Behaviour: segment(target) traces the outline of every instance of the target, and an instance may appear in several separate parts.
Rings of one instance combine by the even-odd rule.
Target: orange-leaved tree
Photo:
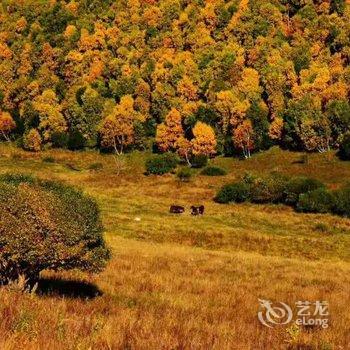
[[[0,132],[3,137],[6,141],[9,141],[9,134],[16,128],[16,124],[12,117],[10,113],[6,112],[0,110]]]
[[[193,149],[191,141],[190,141],[183,136],[180,136],[176,142],[176,144],[175,144],[177,152],[179,156],[185,159],[189,166],[191,166],[190,158],[192,153],[192,149]]]
[[[23,145],[24,149],[33,152],[38,152],[41,150],[42,144],[42,139],[40,134],[37,129],[30,129],[28,133],[25,135],[24,136],[23,141]]]
[[[182,125],[182,117],[180,113],[176,108],[172,108],[166,117],[164,122],[158,125],[157,130],[156,137],[156,141],[158,146],[160,150],[164,152],[169,151],[175,151],[177,148],[176,144],[179,138],[184,136],[184,131]]]
[[[42,133],[44,141],[50,141],[54,133],[64,133],[68,130],[66,121],[62,113],[62,109],[55,91],[47,88],[41,95],[36,97],[33,102],[33,106],[38,113],[40,118],[39,129]]]
[[[278,117],[274,119],[270,125],[269,130],[269,136],[272,140],[279,141],[281,140],[282,136],[283,129],[284,123],[283,119]]]
[[[241,100],[238,93],[230,90],[226,91],[221,91],[217,93],[216,98],[215,107],[222,117],[222,127],[224,132],[226,133],[230,125],[234,128],[238,125],[245,119],[250,106],[248,99]]]
[[[305,149],[308,151],[316,151],[323,153],[329,151],[332,139],[331,126],[328,119],[324,118],[320,118],[319,120],[308,120],[304,121],[300,124],[298,133]]]
[[[192,144],[192,151],[194,155],[202,155],[211,156],[216,153],[216,149],[217,143],[215,133],[211,126],[202,122],[197,122],[193,129],[193,133],[194,137],[191,142]]]
[[[117,155],[122,154],[126,146],[133,144],[135,137],[135,123],[138,121],[144,121],[144,117],[134,109],[134,99],[130,95],[122,96],[120,103],[115,106],[112,111],[102,122],[99,130],[101,137],[102,146],[113,149]]]
[[[251,152],[254,148],[254,132],[253,127],[251,121],[246,119],[233,131],[233,141],[236,148],[242,151],[245,158],[250,158],[251,156]]]

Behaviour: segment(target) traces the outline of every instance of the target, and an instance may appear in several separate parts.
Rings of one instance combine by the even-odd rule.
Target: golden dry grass
[[[348,291],[350,287],[350,220],[328,215],[303,215],[283,206],[230,205],[224,206],[213,203],[212,198],[217,189],[224,183],[239,177],[247,170],[264,173],[275,170],[292,175],[307,174],[323,180],[331,187],[338,187],[350,177],[350,164],[338,161],[334,156],[312,155],[308,164],[297,163],[301,155],[274,149],[245,162],[229,159],[217,159],[213,162],[226,168],[230,173],[222,178],[195,177],[190,183],[179,183],[173,175],[161,177],[144,177],[142,164],[143,154],[136,153],[124,157],[126,168],[118,176],[112,157],[91,152],[48,151],[40,155],[29,154],[7,146],[0,146],[0,172],[26,172],[49,178],[59,179],[81,187],[97,199],[100,204],[107,233],[106,238],[113,251],[113,258],[108,267],[100,276],[89,276],[76,272],[57,274],[45,273],[46,282],[53,290],[36,295],[18,292],[14,286],[0,290],[1,297],[0,349],[166,349],[348,349],[350,342],[350,297]],[[327,300],[330,304],[330,329],[302,329],[293,340],[285,326],[267,329],[257,321],[258,297],[293,304],[299,300]],[[180,218],[168,215],[168,206],[175,203],[186,205],[205,204],[207,213],[203,218],[193,218],[188,213]],[[89,171],[89,165],[96,162],[104,164],[101,171]],[[81,297],[66,295],[73,286]],[[42,157],[55,157],[55,163],[44,163]],[[97,291],[97,287],[103,295],[84,299]],[[75,282],[62,287],[60,280]]]

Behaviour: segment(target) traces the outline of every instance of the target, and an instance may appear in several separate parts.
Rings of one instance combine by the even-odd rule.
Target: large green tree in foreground
[[[98,272],[103,269],[110,255],[103,238],[103,231],[98,208],[94,200],[72,188],[56,182],[44,181],[21,175],[2,175],[0,181],[0,282],[4,283],[21,275],[31,278],[37,278],[40,272],[45,269],[57,270],[78,269],[91,272]]]

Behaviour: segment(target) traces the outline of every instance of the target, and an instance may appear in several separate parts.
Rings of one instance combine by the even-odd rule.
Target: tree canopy
[[[199,122],[203,130],[213,129],[216,149],[204,153],[229,153],[231,149],[249,154],[248,150],[265,148],[274,143],[290,148],[314,151],[323,151],[339,145],[344,134],[349,131],[350,61],[350,6],[346,0],[209,0],[107,0],[25,0],[3,0],[0,7],[0,114],[7,117],[6,127],[1,130],[3,138],[37,132],[43,144],[54,145],[59,135],[66,135],[73,140],[79,135],[84,146],[112,148],[119,153],[126,147],[137,147],[152,137],[159,141],[159,149],[176,151],[180,147],[175,144],[180,135],[181,150],[187,141],[196,145],[194,128]]]

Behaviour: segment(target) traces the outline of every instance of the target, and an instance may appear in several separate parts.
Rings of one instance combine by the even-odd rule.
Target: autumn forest
[[[350,0],[0,0],[0,349],[51,350],[174,349],[253,350],[281,349],[290,350],[326,350],[349,349],[350,337]]]
[[[71,149],[98,148],[119,153],[129,149],[153,149],[176,152],[183,157],[199,154],[210,156],[237,154],[248,158],[253,151],[264,150],[276,144],[288,149],[322,152],[338,147],[350,129],[350,106],[349,102],[350,80],[350,8],[344,0],[249,0],[122,0],[118,1],[86,0],[69,1],[55,0],[3,0],[0,6],[0,131],[2,140],[16,140],[18,146],[31,151],[54,147]]]

